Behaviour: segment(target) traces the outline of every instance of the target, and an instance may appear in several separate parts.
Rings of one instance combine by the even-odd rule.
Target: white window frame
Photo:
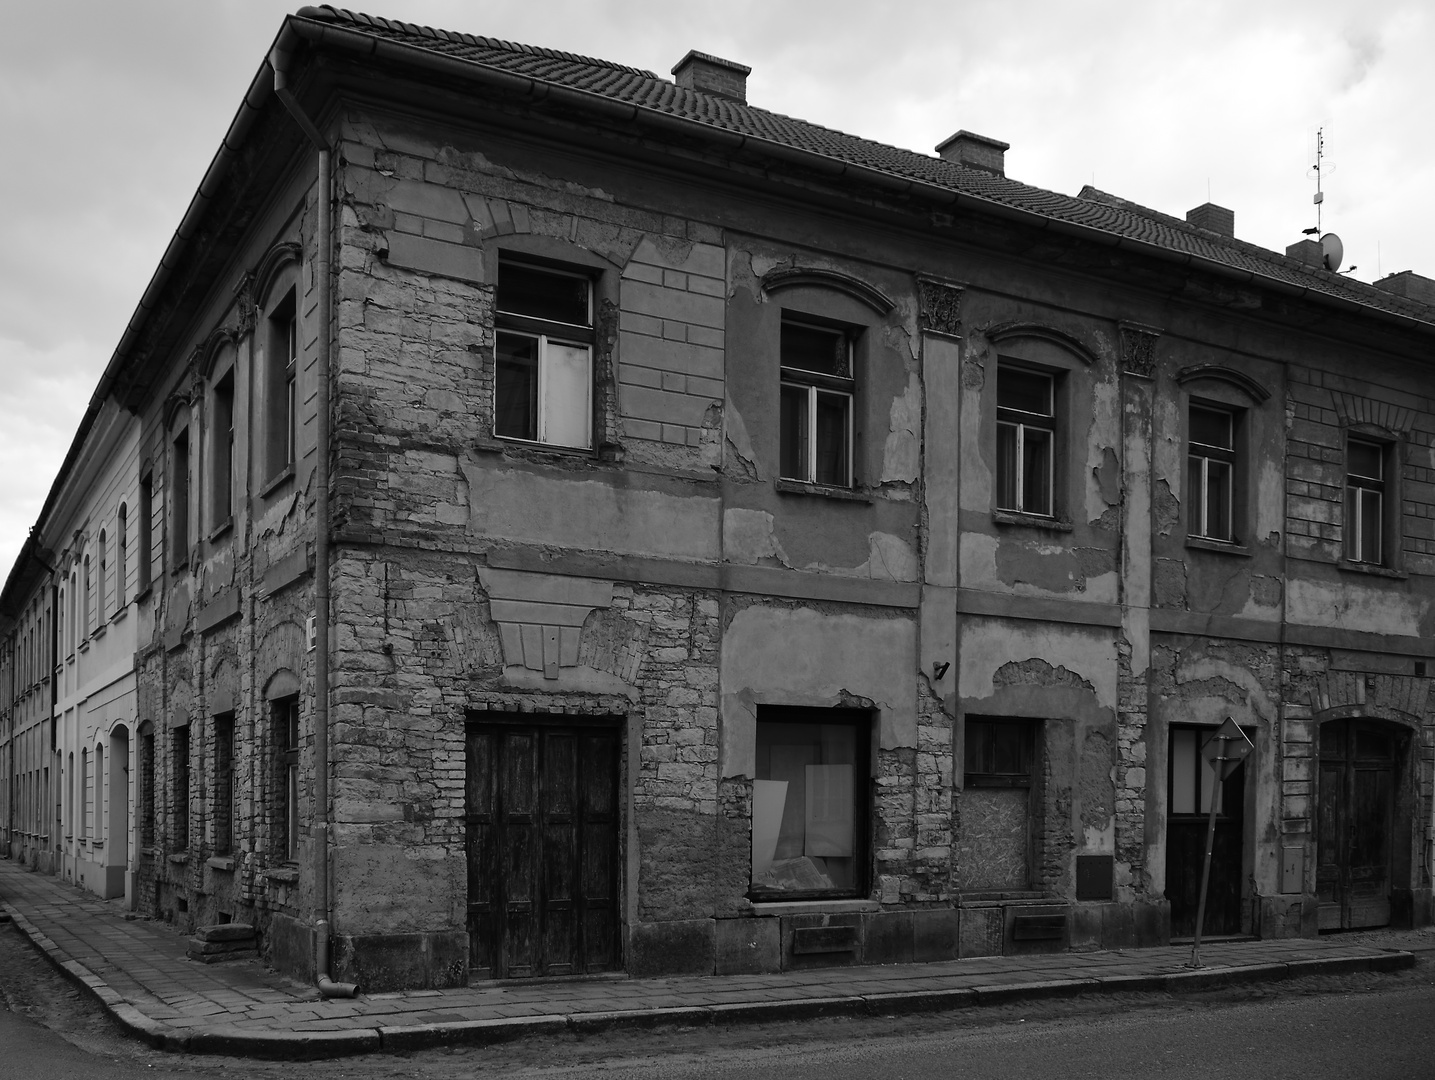
[[[594,283],[590,274],[516,260],[512,263],[546,274],[580,280],[585,286],[587,324],[582,326],[540,319],[496,307],[495,345],[502,336],[520,337],[537,342],[537,364],[536,441],[498,433],[497,386],[497,363],[495,367],[493,435],[497,439],[514,442],[536,444],[589,451],[593,448],[594,352],[592,339],[594,335]],[[586,374],[582,416],[583,441],[580,445],[556,441],[549,430],[551,369],[555,362],[551,357],[550,344],[583,351],[586,356]],[[561,328],[570,326],[576,332],[570,335],[562,333]],[[548,329],[558,329],[559,333],[548,333]]]
[[[852,375],[834,376],[780,363],[780,390],[791,389],[805,391],[807,442],[803,476],[782,475],[783,479],[812,484],[849,488],[854,487],[854,435],[855,379]],[[817,479],[819,450],[817,434],[818,402],[822,396],[842,399],[844,409],[844,457],[842,463],[842,476],[835,486]],[[784,316],[783,323],[811,328],[834,334],[841,334],[846,352],[846,371],[854,372],[854,346],[852,333],[818,321]]]
[[[1235,543],[1235,519],[1236,456],[1235,441],[1236,416],[1232,410],[1191,401],[1188,406],[1188,462],[1200,461],[1199,491],[1187,493],[1199,515],[1199,523],[1188,523],[1189,535],[1214,542]],[[1229,471],[1225,500],[1225,519],[1228,525],[1227,536],[1211,532],[1211,503],[1210,466],[1213,461],[1224,464]],[[1197,441],[1190,433],[1190,415],[1196,410],[1223,415],[1226,419],[1229,445],[1225,447]]]
[[[998,474],[996,488],[996,505],[998,510],[1054,519],[1056,511],[1057,399],[1056,376],[1050,372],[1014,364],[1000,363],[998,367],[998,444],[1002,428],[1012,428],[1015,432],[1014,485],[1016,506],[1003,506],[1000,502],[1003,485]],[[1003,370],[1017,371],[1044,378],[1047,384],[1047,413],[1039,414],[1000,406],[1000,379]],[[1044,432],[1048,440],[1046,487],[1047,505],[1039,510],[1027,506],[1028,494],[1025,490],[1027,430]],[[1028,422],[1020,417],[1032,417],[1035,422]]]
[[[1350,561],[1368,565],[1385,566],[1386,535],[1387,530],[1385,497],[1389,486],[1387,475],[1390,463],[1390,446],[1372,439],[1350,437],[1347,442],[1346,477],[1346,556]],[[1379,457],[1381,476],[1374,477],[1353,471],[1350,450],[1355,444],[1376,450]],[[1377,528],[1375,538],[1368,538],[1362,525],[1367,497],[1373,498],[1375,502]],[[1367,544],[1375,549],[1373,553],[1366,550]]]

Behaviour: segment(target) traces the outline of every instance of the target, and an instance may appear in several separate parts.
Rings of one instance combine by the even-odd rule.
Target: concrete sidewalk
[[[169,927],[125,913],[119,901],[104,901],[46,875],[0,860],[0,906],[41,951],[102,1003],[121,1027],[161,1049],[278,1058],[324,1057],[449,1045],[497,1043],[533,1033],[591,1032],[619,1026],[698,1025],[791,1020],[833,1015],[892,1015],[1052,997],[1136,991],[1183,991],[1320,973],[1394,970],[1415,965],[1414,952],[1339,939],[1218,942],[1202,945],[1203,969],[1188,970],[1189,947],[972,959],[937,963],[831,969],[768,975],[653,978],[609,977],[504,983],[450,990],[363,995],[354,1000],[322,1000],[315,990],[272,973],[253,960],[204,965],[186,958],[186,939]]]

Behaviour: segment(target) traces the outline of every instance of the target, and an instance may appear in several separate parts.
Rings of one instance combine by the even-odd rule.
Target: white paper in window
[[[755,882],[770,866],[773,861],[779,837],[788,790],[788,781],[762,780],[754,780],[754,796],[752,842],[752,877]]]
[[[542,389],[543,441],[557,445],[585,448],[591,446],[591,366],[589,349],[585,346],[577,346],[546,340],[541,371]]]
[[[851,857],[853,853],[853,770],[850,764],[806,765],[806,829],[804,855],[820,857]]]

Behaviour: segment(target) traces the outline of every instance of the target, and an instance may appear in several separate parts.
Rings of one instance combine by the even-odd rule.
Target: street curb
[[[1391,948],[1369,956],[1320,958],[1217,967],[1153,974],[1131,974],[975,985],[963,987],[761,1001],[472,1020],[404,1026],[375,1026],[333,1031],[252,1031],[221,1023],[202,1030],[184,1030],[146,1016],[82,963],[66,958],[59,946],[10,905],[0,901],[0,923],[12,921],[65,978],[101,1005],[122,1032],[162,1051],[284,1060],[310,1060],[376,1053],[399,1053],[441,1047],[496,1045],[530,1036],[572,1034],[582,1037],[613,1031],[799,1021],[830,1017],[910,1015],[1078,996],[1124,993],[1186,993],[1256,982],[1273,982],[1296,977],[1405,970],[1420,962],[1413,952]]]

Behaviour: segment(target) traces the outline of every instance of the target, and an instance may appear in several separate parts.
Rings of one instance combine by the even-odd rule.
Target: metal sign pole
[[[1200,968],[1199,948],[1204,924],[1218,806],[1221,798],[1223,785],[1255,746],[1230,716],[1225,721],[1200,751],[1214,772],[1198,907],[1190,967]]]
[[[1199,949],[1204,922],[1218,806],[1222,782],[1219,768],[1216,768],[1216,777],[1212,789],[1209,814],[1197,917],[1193,941],[1191,959],[1188,966],[1192,968],[1200,968]],[[1222,741],[1221,756],[1224,757],[1226,737],[1217,735]]]

